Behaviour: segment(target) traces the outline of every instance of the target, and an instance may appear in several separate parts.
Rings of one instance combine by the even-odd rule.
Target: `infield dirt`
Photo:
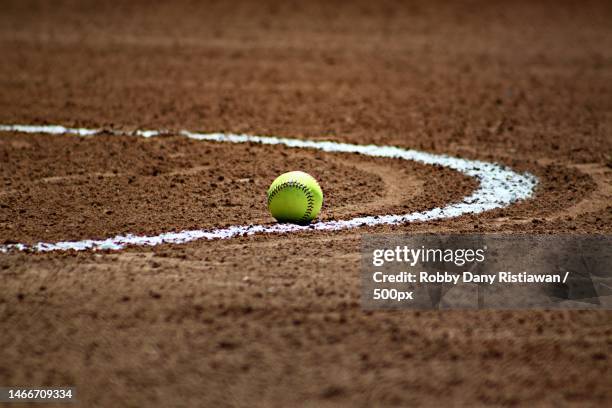
[[[500,163],[540,178],[535,197],[504,209],[448,220],[336,232],[309,232],[92,253],[0,254],[0,385],[75,385],[82,406],[267,406],[546,405],[609,406],[612,402],[612,314],[607,311],[524,311],[364,312],[359,305],[359,243],[364,232],[612,233],[612,6],[605,2],[521,2],[401,3],[259,2],[54,2],[4,1],[0,15],[0,124],[55,124],[112,129],[188,129],[392,145]],[[124,233],[153,234],[174,230],[273,222],[265,207],[265,190],[279,173],[300,168],[319,179],[325,194],[322,220],[425,210],[458,201],[477,187],[474,181],[450,170],[403,161],[313,152],[271,146],[214,144],[171,135],[147,140],[111,135],[92,138],[7,133],[0,135],[0,243],[102,238]]]

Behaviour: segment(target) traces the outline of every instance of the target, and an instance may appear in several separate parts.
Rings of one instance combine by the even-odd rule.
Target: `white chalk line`
[[[457,171],[478,180],[479,186],[475,191],[460,202],[450,204],[446,207],[405,214],[358,217],[346,220],[319,222],[306,226],[289,224],[251,225],[240,225],[217,229],[186,230],[178,232],[168,232],[153,236],[121,235],[101,240],[61,241],[53,243],[41,242],[33,245],[13,244],[0,245],[0,252],[7,252],[13,250],[39,252],[75,250],[119,250],[129,246],[153,246],[163,244],[179,244],[204,239],[208,240],[225,239],[262,233],[276,234],[303,231],[332,231],[366,226],[389,225],[456,217],[466,214],[475,214],[494,209],[506,207],[518,201],[531,197],[537,184],[536,177],[528,173],[519,174],[506,167],[494,163],[450,157],[392,146],[361,145],[328,141],[317,141],[275,137],[217,133],[198,133],[185,130],[177,132],[169,132],[161,130],[139,130],[132,132],[125,132],[101,129],[71,128],[54,125],[37,126],[33,125],[0,125],[0,131],[60,135],[74,135],[86,137],[101,135],[128,135],[147,138],[170,134],[178,134],[191,139],[216,142],[243,143],[247,142],[270,145],[282,145],[293,148],[313,149],[336,153],[355,153],[367,156],[409,160],[431,165],[440,165]]]

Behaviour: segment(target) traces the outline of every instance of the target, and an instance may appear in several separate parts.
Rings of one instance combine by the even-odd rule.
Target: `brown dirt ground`
[[[47,123],[117,129],[158,128],[240,132],[395,145],[503,163],[541,178],[536,197],[506,209],[444,221],[330,233],[305,233],[132,249],[114,253],[0,254],[0,385],[76,385],[82,406],[337,406],[544,405],[609,406],[612,402],[612,314],[608,311],[363,312],[359,304],[359,245],[362,232],[612,233],[612,7],[609,2],[462,2],[458,3],[332,2],[132,2],[88,1],[36,2],[4,1],[0,15],[0,123]],[[1,134],[0,139],[0,242],[88,238],[271,221],[262,202],[267,184],[280,172],[301,168],[316,175],[327,193],[323,219],[431,208],[456,200],[475,188],[474,182],[452,172],[404,162],[249,145],[232,146],[191,141],[174,136],[148,140],[108,136],[87,139],[64,136]]]

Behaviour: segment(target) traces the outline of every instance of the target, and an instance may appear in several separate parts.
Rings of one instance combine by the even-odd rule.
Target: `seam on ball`
[[[314,198],[312,193],[306,185],[299,182],[291,180],[280,184],[275,187],[268,195],[268,207],[274,198],[278,193],[286,188],[296,188],[304,193],[307,201],[307,208],[303,216],[297,220],[300,222],[305,222],[309,220],[311,214],[314,207]]]

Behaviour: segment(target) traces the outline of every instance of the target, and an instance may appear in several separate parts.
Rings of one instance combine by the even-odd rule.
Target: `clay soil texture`
[[[503,209],[448,220],[342,231],[250,236],[230,240],[129,248],[122,251],[0,254],[0,386],[76,386],[81,406],[479,406],[488,405],[611,406],[612,398],[612,314],[608,311],[363,311],[360,305],[360,238],[366,232],[612,234],[612,4],[608,2],[349,2],[29,1],[2,1],[0,16],[0,124],[54,124],[112,130],[169,129],[167,136],[147,139],[109,134],[95,137],[10,133],[0,133],[0,243],[73,240],[274,222],[266,210],[265,190],[278,173],[299,169],[317,176],[326,194],[321,220],[422,211],[459,201],[478,186],[474,180],[448,169],[403,161],[249,144],[233,145],[184,139],[179,129],[237,133],[396,146],[499,163],[539,177],[534,197]]]

